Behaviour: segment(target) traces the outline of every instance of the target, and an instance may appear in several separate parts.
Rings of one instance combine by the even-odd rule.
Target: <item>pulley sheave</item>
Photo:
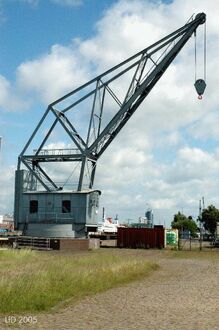
[[[200,79],[196,80],[196,81],[194,85],[196,89],[198,96],[199,94],[198,98],[201,99],[206,87],[206,84],[204,80],[203,79]]]

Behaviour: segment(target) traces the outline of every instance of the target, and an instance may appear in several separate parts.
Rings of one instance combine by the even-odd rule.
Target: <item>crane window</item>
[[[62,213],[70,213],[71,211],[71,201],[69,200],[63,200],[62,203]]]
[[[29,211],[31,214],[38,213],[38,200],[31,200],[29,206]]]

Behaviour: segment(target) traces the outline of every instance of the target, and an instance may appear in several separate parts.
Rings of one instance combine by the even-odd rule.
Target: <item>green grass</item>
[[[149,272],[158,268],[156,264],[145,261],[145,258],[124,255],[123,256],[112,253],[100,251],[86,253],[86,254],[66,255],[52,253],[36,252],[28,250],[5,250],[0,252],[0,297],[1,313],[14,313],[46,311],[59,304],[69,300],[73,302],[90,295],[143,278],[149,274]]]

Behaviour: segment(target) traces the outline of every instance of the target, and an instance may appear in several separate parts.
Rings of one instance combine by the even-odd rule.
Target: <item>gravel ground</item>
[[[182,329],[191,330],[219,329],[219,257],[208,257],[209,254],[202,253],[202,258],[195,257],[193,253],[187,252],[188,256],[184,257],[170,257],[169,254],[161,251],[143,251],[146,258],[159,264],[160,268],[145,279],[119,288],[108,290],[108,291],[83,300],[75,305],[47,314],[43,314],[37,315],[38,323],[29,329],[39,329],[92,330],[136,330],[163,330]],[[1,322],[2,329],[6,329]]]

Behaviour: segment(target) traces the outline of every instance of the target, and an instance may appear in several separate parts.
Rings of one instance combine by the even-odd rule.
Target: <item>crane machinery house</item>
[[[97,228],[98,220],[98,211],[100,191],[94,188],[94,182],[97,164],[100,157],[151,91],[192,35],[196,35],[197,28],[206,22],[206,16],[203,12],[191,18],[186,24],[163,38],[77,88],[50,104],[21,152],[19,156],[15,179],[15,203],[14,208],[15,228],[22,231],[23,235],[43,237],[73,237],[77,238],[84,237],[87,231],[95,231],[93,227]],[[51,134],[57,129],[63,133],[66,139],[63,144],[66,148],[58,148],[58,141],[54,141],[55,134]],[[195,81],[195,86],[200,99],[206,86],[204,76]],[[121,83],[124,88],[120,89]],[[67,178],[62,177],[66,174]]]

